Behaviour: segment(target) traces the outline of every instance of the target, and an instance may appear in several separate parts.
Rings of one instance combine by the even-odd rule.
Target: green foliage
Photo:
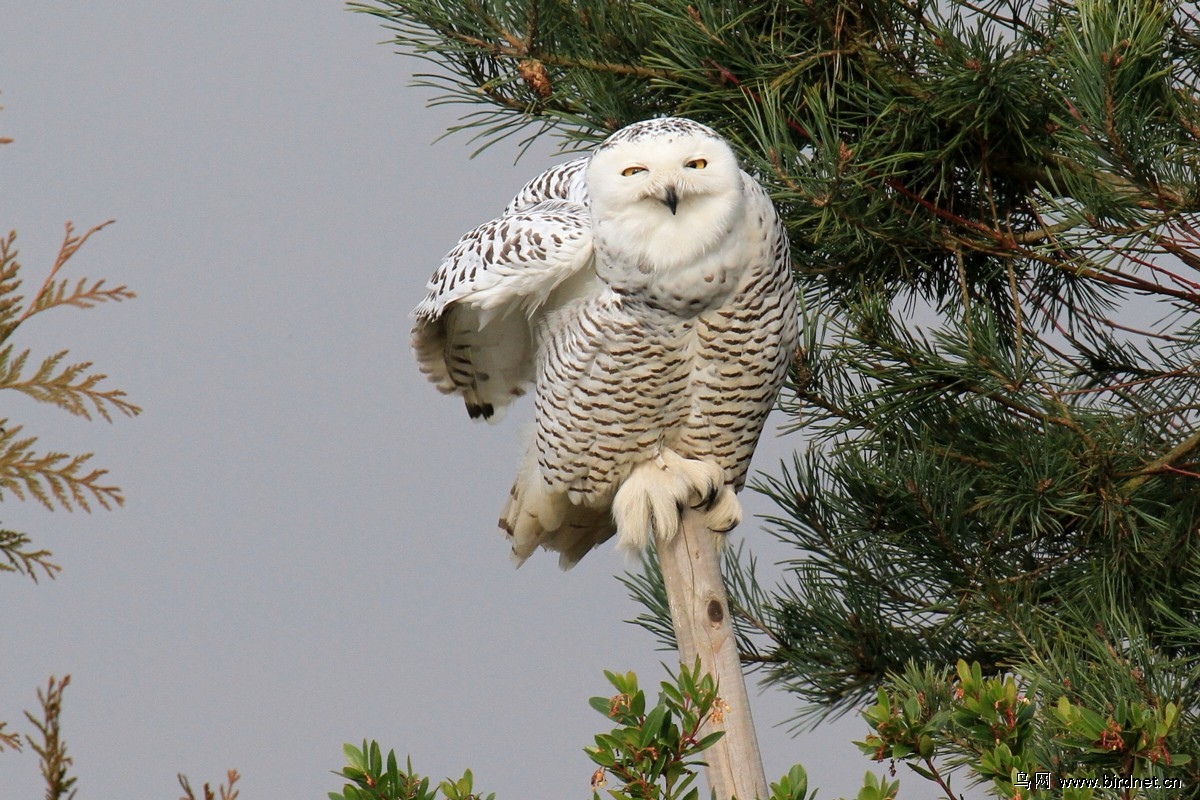
[[[1073,699],[1070,688],[1033,683],[1022,690],[1015,675],[985,677],[978,663],[959,661],[953,674],[911,667],[893,681],[890,690],[880,689],[875,702],[862,713],[874,731],[858,746],[873,759],[905,763],[914,773],[935,784],[953,798],[949,775],[966,767],[971,780],[984,783],[999,797],[1124,797],[1134,778],[1150,797],[1178,797],[1180,788],[1195,785],[1186,769],[1193,757],[1176,748],[1189,739],[1181,728],[1180,706],[1124,699],[1090,706]],[[1124,777],[1129,785],[1119,786],[1118,777]]]
[[[810,800],[815,797],[815,789],[811,796],[808,792],[808,780],[807,773],[801,765],[797,764],[792,767],[787,774],[781,777],[780,782],[770,784],[770,797],[774,800]]]
[[[594,745],[583,750],[598,767],[592,777],[593,799],[603,794],[616,800],[698,800],[701,792],[695,784],[701,753],[720,739],[724,732],[711,727],[720,721],[725,708],[711,674],[701,674],[699,662],[692,667],[681,666],[678,673],[661,683],[656,704],[651,708],[635,674],[604,673],[617,694],[590,698],[589,705],[616,726],[595,736]],[[459,780],[446,779],[432,789],[430,779],[413,772],[411,759],[402,770],[393,749],[384,757],[378,742],[364,740],[361,747],[344,744],[347,765],[336,774],[349,781],[340,793],[330,792],[330,800],[483,800],[494,800],[494,795],[481,796],[474,792],[472,774],[468,769]],[[797,765],[770,787],[769,800],[815,800],[815,791],[809,792],[806,770]],[[892,789],[869,775],[862,797],[884,799]],[[616,783],[609,788],[609,777]]]
[[[724,732],[702,730],[711,719],[719,720],[723,707],[711,675],[700,676],[698,663],[693,669],[682,668],[672,682],[663,682],[657,705],[647,710],[647,700],[634,674],[604,673],[618,693],[611,697],[592,697],[590,705],[617,725],[609,732],[596,735],[595,745],[584,750],[598,766],[592,780],[595,798],[610,776],[619,782],[619,788],[607,790],[606,794],[616,799],[696,800],[699,791],[694,785],[699,754],[718,740]],[[494,794],[483,798],[473,791],[473,776],[468,769],[458,781],[446,779],[433,789],[429,778],[416,775],[409,760],[405,769],[399,768],[394,750],[384,758],[377,742],[364,741],[361,748],[348,744],[343,747],[349,764],[337,774],[349,780],[340,793],[329,793],[330,800],[436,800],[439,796],[449,800],[493,800]],[[780,784],[778,800],[805,800],[806,781],[802,769],[787,776]]]
[[[623,57],[626,49],[654,48],[657,11],[632,3],[618,8],[609,3],[509,3],[409,2],[386,0],[378,3],[348,3],[351,9],[380,17],[405,51],[427,59],[438,66],[438,72],[418,75],[418,82],[444,92],[434,103],[485,103],[453,130],[476,127],[485,146],[515,134],[531,124],[536,130],[525,142],[550,129],[555,120],[570,120],[578,129],[619,126],[617,121],[628,120],[635,105],[666,103],[667,93],[658,88],[656,79],[668,75],[663,69],[605,57],[617,47]]]
[[[439,795],[447,800],[494,800],[494,794],[480,795],[473,791],[473,775],[468,769],[459,780],[443,780],[436,789],[430,789],[430,779],[414,774],[410,760],[403,770],[399,768],[394,750],[390,750],[384,760],[378,742],[364,740],[361,748],[346,743],[344,750],[348,763],[338,774],[352,783],[344,785],[341,793],[329,792],[329,800],[435,800]]]
[[[882,778],[868,771],[864,776],[863,786],[856,796],[856,800],[895,800],[899,787],[899,781],[890,781],[886,778]]]
[[[611,697],[592,697],[589,704],[596,710],[618,724],[612,731],[595,736],[595,746],[585,749],[590,758],[599,765],[592,782],[595,790],[607,784],[606,775],[618,780],[621,787],[606,791],[615,800],[697,800],[700,791],[693,784],[699,754],[721,738],[725,732],[705,727],[710,720],[720,722],[724,707],[711,674],[701,675],[699,661],[691,668],[681,667],[673,682],[662,682],[658,703],[648,711],[645,693],[639,688],[635,674],[604,673],[618,693]]]

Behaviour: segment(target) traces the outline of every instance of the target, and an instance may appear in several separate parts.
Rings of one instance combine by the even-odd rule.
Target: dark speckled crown
[[[723,138],[709,127],[689,119],[677,117],[666,117],[646,120],[631,124],[617,131],[611,135],[598,146],[597,150],[602,150],[619,143],[634,142],[645,139],[678,136],[701,136],[719,140]]]

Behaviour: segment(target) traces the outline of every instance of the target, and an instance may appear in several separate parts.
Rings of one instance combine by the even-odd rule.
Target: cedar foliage
[[[104,281],[59,279],[59,271],[92,235],[111,223],[105,222],[78,236],[69,222],[58,255],[46,278],[27,303],[21,293],[22,276],[14,231],[0,239],[0,389],[12,390],[89,420],[96,415],[111,423],[114,413],[132,417],[140,413],[140,408],[127,400],[125,391],[104,387],[105,375],[94,370],[91,362],[69,362],[67,350],[41,358],[36,367],[30,367],[31,349],[17,349],[22,324],[36,315],[58,307],[90,308],[99,303],[133,299],[134,293],[124,286],[106,287]],[[19,500],[33,499],[46,508],[90,511],[94,504],[106,509],[123,504],[122,490],[106,481],[107,470],[90,466],[91,453],[72,455],[56,451],[40,452],[36,449],[37,437],[23,434],[24,428],[7,417],[0,419],[0,503],[9,495]],[[0,571],[16,571],[36,581],[40,573],[51,579],[60,568],[49,560],[50,552],[34,548],[27,533],[0,529]]]
[[[491,0],[375,0],[350,6],[381,18],[399,48],[435,65],[418,80],[442,92],[435,101],[470,104],[460,126],[486,147],[516,132],[558,134],[565,149],[595,142],[629,122],[661,114],[689,116],[719,129],[772,192],[789,229],[803,304],[802,338],[783,405],[797,431],[795,457],[759,484],[779,505],[769,527],[795,551],[780,586],[761,586],[749,558],[727,560],[746,664],[798,697],[801,722],[812,723],[874,701],[875,757],[924,757],[920,736],[954,727],[950,707],[970,685],[1007,703],[1009,677],[1045,713],[1037,736],[1016,733],[1020,714],[1005,722],[1032,764],[1065,776],[1100,765],[1123,774],[1171,775],[1199,787],[1200,715],[1200,63],[1200,22],[1194,4],[1169,0],[777,0],[754,2]],[[641,621],[670,643],[665,604],[651,563],[627,583],[649,609]],[[941,756],[1003,772],[1004,756],[949,737],[936,741]],[[888,720],[930,726],[905,745]]]
[[[115,414],[134,417],[142,410],[128,400],[124,391],[105,386],[106,376],[94,370],[91,362],[71,362],[65,350],[31,361],[32,350],[19,346],[26,321],[59,306],[87,309],[102,303],[132,299],[136,295],[124,285],[110,287],[102,280],[60,278],[62,269],[92,235],[112,223],[111,219],[78,235],[69,221],[55,261],[41,283],[27,300],[21,287],[26,274],[18,260],[15,231],[0,239],[0,388],[19,392],[39,402],[52,404],[75,416],[112,422]],[[0,419],[0,500],[34,500],[47,509],[91,511],[94,505],[107,509],[123,504],[122,490],[107,481],[107,471],[90,465],[91,453],[75,455],[36,449],[38,437],[24,433],[24,428],[6,416]],[[45,691],[38,690],[40,713],[25,715],[37,736],[6,730],[8,724],[0,720],[0,751],[21,750],[26,743],[38,757],[47,800],[74,800],[76,778],[69,773],[73,762],[61,733],[62,698],[70,679],[69,674],[60,680],[50,677]],[[0,528],[0,572],[17,573],[37,582],[41,576],[53,579],[61,568],[51,560],[51,551],[36,546],[27,533]],[[0,138],[0,145],[11,143],[9,138]]]

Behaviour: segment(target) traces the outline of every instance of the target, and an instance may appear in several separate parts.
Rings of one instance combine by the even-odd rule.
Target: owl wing
[[[565,200],[550,200],[529,203],[465,234],[443,260],[427,285],[428,293],[413,312],[412,345],[421,371],[443,392],[462,394],[470,417],[490,419],[533,381],[535,373],[536,333],[542,316],[593,278],[591,222],[586,206]]]
[[[583,156],[550,168],[531,180],[519,191],[506,208],[504,213],[509,214],[524,210],[546,200],[563,200],[587,207],[589,202],[585,179],[590,156]]]

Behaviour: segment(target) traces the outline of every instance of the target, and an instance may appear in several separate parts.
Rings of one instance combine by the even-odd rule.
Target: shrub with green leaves
[[[349,781],[340,792],[329,792],[329,800],[436,800],[440,797],[446,800],[494,800],[494,794],[478,795],[473,790],[473,774],[467,769],[458,780],[446,779],[431,790],[429,778],[417,775],[412,768],[411,759],[407,763],[405,769],[400,769],[394,751],[389,751],[385,760],[377,742],[364,740],[361,748],[350,744],[343,745],[348,764],[337,774]]]
[[[681,667],[673,682],[662,681],[657,704],[648,710],[645,692],[639,688],[636,675],[632,672],[622,675],[605,671],[606,677],[618,693],[610,697],[592,697],[590,706],[618,724],[613,731],[595,736],[595,746],[585,749],[590,758],[600,766],[593,778],[593,789],[599,789],[607,784],[606,776],[612,776],[620,786],[607,792],[615,800],[696,800],[699,790],[693,786],[700,754],[723,736],[723,731],[705,732],[705,723],[711,719],[719,720],[724,710],[712,675],[701,674],[699,662],[692,668]]]
[[[602,794],[615,800],[699,800],[698,769],[704,766],[702,754],[724,734],[720,731],[705,732],[706,722],[720,719],[724,706],[712,676],[700,673],[699,662],[690,668],[683,665],[668,681],[661,682],[657,702],[651,706],[634,673],[604,672],[616,694],[591,698],[590,705],[616,727],[595,736],[594,744],[583,750],[598,767],[591,777],[593,797],[598,800]],[[432,789],[430,779],[413,772],[411,760],[401,769],[393,749],[384,757],[378,743],[364,741],[361,747],[346,743],[344,749],[348,764],[337,774],[349,781],[339,793],[328,793],[331,800],[494,800],[494,795],[474,794],[472,774],[468,769],[459,780],[446,779]],[[771,787],[770,800],[811,800],[805,770],[798,764]]]
[[[1131,701],[1119,697],[1116,702],[1084,706],[1067,687],[1035,682],[1022,688],[1014,674],[985,677],[978,663],[969,665],[960,660],[953,674],[913,666],[878,690],[876,701],[862,713],[874,732],[858,744],[865,754],[878,761],[900,762],[953,798],[950,775],[966,772],[969,781],[987,785],[995,795],[1008,798],[1062,798],[1124,797],[1136,780],[1146,797],[1179,797],[1181,788],[1197,788],[1188,771],[1193,756],[1179,749],[1188,741],[1179,727],[1180,709],[1174,702],[1158,705],[1151,700]],[[1124,778],[1130,786],[1118,786]]]

